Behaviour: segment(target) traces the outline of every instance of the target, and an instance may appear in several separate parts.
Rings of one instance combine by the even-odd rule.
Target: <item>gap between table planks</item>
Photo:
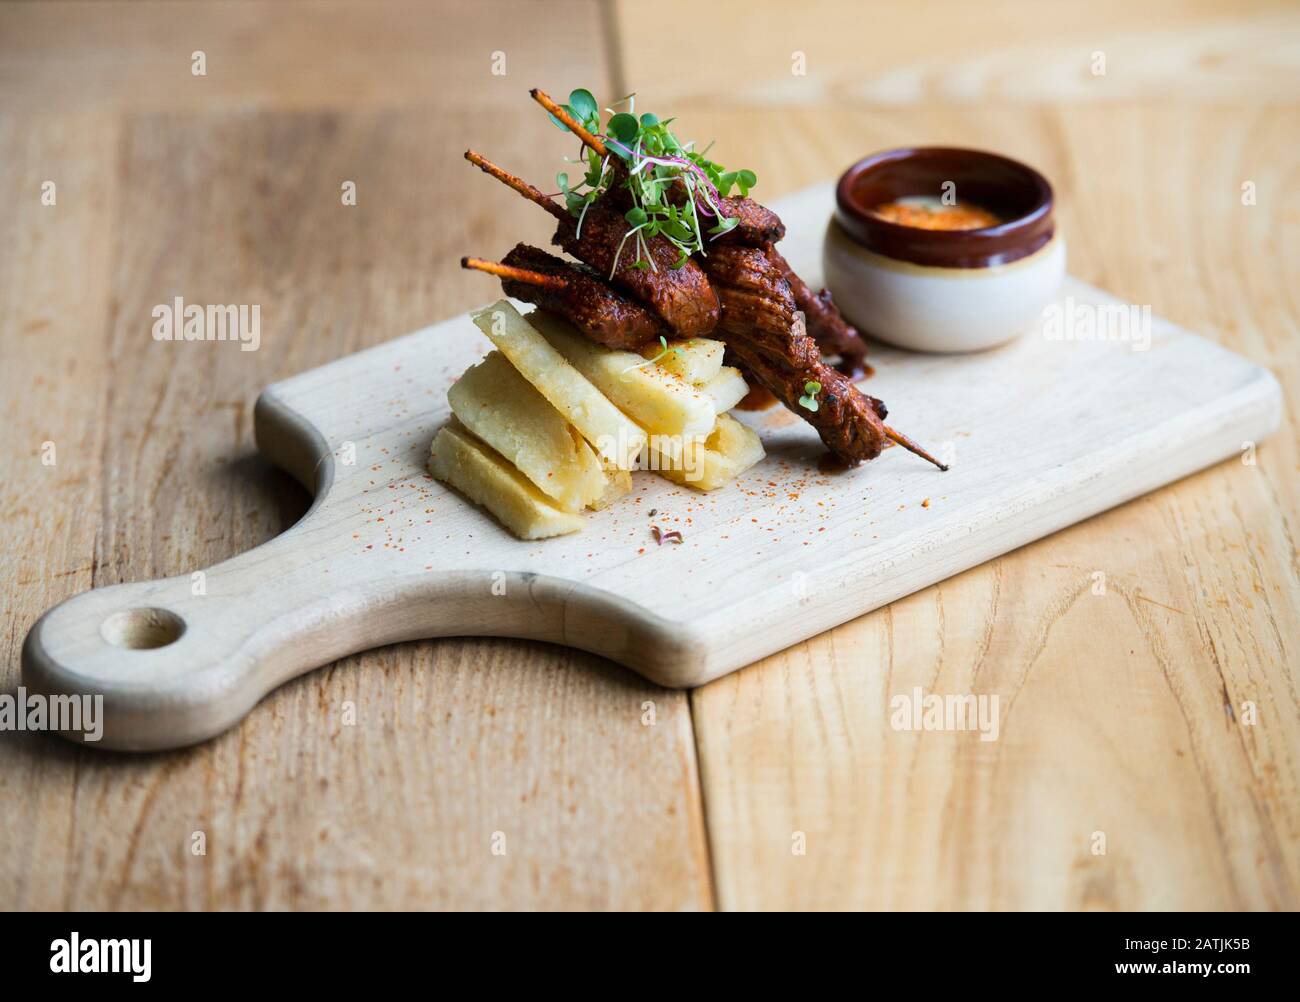
[[[1272,368],[1283,384],[1287,416],[1251,466],[1231,461],[1000,558],[695,691],[692,696],[717,894],[720,908],[1017,909],[1294,909],[1300,901],[1300,716],[1296,683],[1300,607],[1294,517],[1297,506],[1295,402],[1300,395],[1296,303],[1286,290],[1298,288],[1295,135],[1300,119],[1295,108],[1103,106],[981,110],[802,109],[798,116],[685,103],[672,111],[728,153],[728,166],[760,165],[761,198],[799,186],[819,162],[844,165],[865,152],[925,138],[1005,150],[1043,168],[1057,183],[1071,249],[1071,272]],[[918,686],[927,692],[999,694],[1005,715],[999,741],[982,743],[973,734],[897,732],[889,727],[890,698]],[[1238,191],[1242,177],[1254,178],[1268,205],[1242,206]],[[1247,701],[1258,707],[1257,726],[1239,724]],[[1107,835],[1107,855],[1092,854],[1097,831]],[[889,372],[876,375],[879,394],[888,401]],[[1097,571],[1105,573],[1106,595],[1092,594]],[[807,855],[792,854],[794,833],[802,833]]]
[[[521,76],[466,83],[424,54],[443,22],[412,4],[330,5],[310,43],[265,28],[273,6],[242,6],[243,22],[222,34],[230,6],[196,3],[162,18],[158,5],[6,7],[0,68],[13,81],[29,57],[51,73],[9,100],[41,116],[2,123],[6,190],[28,190],[55,166],[89,197],[61,199],[56,224],[34,202],[1,219],[2,328],[29,336],[3,342],[5,437],[13,443],[1,489],[7,664],[16,671],[18,642],[40,609],[87,586],[198,567],[272,536],[306,506],[284,477],[251,460],[246,407],[259,385],[482,301],[482,285],[442,260],[541,233],[527,208],[502,206],[430,227],[422,215],[482,190],[454,173],[423,174],[441,147],[424,133],[453,99],[505,108]],[[1247,469],[1226,464],[889,607],[698,692],[694,699],[720,905],[724,907],[1296,907],[1295,434],[1292,418]],[[144,762],[98,763],[54,741],[0,734],[5,863],[0,866],[0,900],[15,907],[692,906],[708,906],[707,853],[696,813],[657,840],[656,819],[695,810],[688,720],[672,708],[678,741],[658,730],[643,763],[563,751],[553,726],[623,728],[598,662],[535,645],[480,641],[409,645],[353,659],[280,690],[240,731],[205,749]],[[935,138],[1001,148],[1044,167],[1063,190],[1074,273],[1272,367],[1296,399],[1295,214],[1295,64],[1279,52],[1290,23],[1271,13],[1226,36],[1218,30],[1237,5],[1130,5],[1048,23],[1001,2],[979,14],[991,31],[1016,25],[1006,45],[991,36],[968,61],[897,48],[915,5],[892,4],[872,32],[872,58],[840,53],[837,74],[869,74],[891,51],[897,108],[722,113],[689,97],[714,90],[704,73],[723,73],[725,101],[788,102],[789,52],[772,72],[744,46],[721,46],[690,75],[654,75],[641,39],[619,17],[620,54],[570,42],[586,17],[503,20],[501,4],[480,5],[483,44],[515,22],[566,65],[533,62],[553,91],[607,78],[601,58],[658,105],[759,174],[763,199],[796,189],[869,149]],[[290,344],[267,342],[253,367],[217,359],[216,385],[178,361],[125,353],[155,298],[139,276],[180,249],[185,259],[170,266],[189,289],[230,256],[217,290],[233,298],[268,272],[300,332]],[[214,196],[238,212],[248,176],[224,162],[215,193],[165,174],[168,157],[193,168],[249,136],[264,150],[271,186],[208,256],[140,223],[119,233],[124,168],[143,169],[165,209]],[[1017,695],[1003,743],[961,744],[951,735],[883,735],[883,686],[995,692],[990,675]],[[337,169],[363,161],[393,195],[355,226],[275,210],[303,182],[336,191]],[[259,37],[258,55],[202,92],[171,84],[169,46],[187,57],[195,24],[214,40]],[[110,78],[76,49],[116,29],[156,58]],[[1114,39],[1108,89],[1088,88],[1081,72],[1043,75],[1100,38]],[[546,839],[496,863],[480,854],[485,828],[525,825]],[[412,39],[406,62],[368,60],[350,42],[359,26]],[[355,697],[384,724],[376,731],[321,731],[321,715]],[[523,115],[492,147],[529,165],[531,140],[555,141]],[[1227,727],[1220,697],[1260,699],[1264,724],[1249,732]],[[342,158],[300,175],[285,143],[308,132],[318,153]],[[50,477],[34,457],[46,437],[85,450]],[[511,762],[537,734],[558,765],[553,776]],[[364,281],[341,280],[350,256],[324,242],[360,235]],[[1242,216],[1235,190],[1245,175],[1260,182],[1261,205]],[[831,7],[785,11],[805,40]],[[892,91],[829,86],[817,99],[855,101]],[[187,856],[189,832],[203,825],[213,838],[207,858]],[[181,436],[162,405],[168,399],[194,407]],[[1089,833],[1109,825],[1111,854],[1087,854]],[[1080,589],[1099,568],[1113,584],[1105,600]],[[808,856],[789,856],[792,830],[808,833]],[[1167,58],[1143,60],[1142,39],[1155,37]],[[1023,63],[1048,40],[1060,58]],[[247,106],[310,114],[248,117]],[[164,364],[177,364],[176,385],[165,398]],[[727,17],[729,8],[694,8],[693,17]],[[550,669],[544,693],[526,686]],[[103,102],[113,117],[83,114]]]
[[[545,241],[535,210],[497,193],[458,157],[470,142],[525,168],[564,143],[527,97],[525,80],[608,87],[598,9],[577,3],[535,22],[500,2],[453,17],[421,4],[333,5],[293,14],[310,32],[274,31],[283,7],[10,7],[0,11],[0,73],[36,84],[6,92],[0,175],[8,191],[37,194],[0,219],[0,315],[6,457],[0,489],[7,692],[17,686],[18,644],[40,609],[86,587],[183,571],[241,552],[286,528],[306,509],[306,495],[253,454],[251,403],[265,383],[382,341],[483,300],[483,282],[456,267],[465,251],[502,252],[524,233]],[[203,748],[140,759],[82,752],[42,735],[0,733],[0,906],[15,908],[709,908],[712,904],[688,701],[593,657],[539,643],[456,641],[400,645],[347,659],[281,692],[238,731]],[[151,306],[182,293],[189,301],[262,303],[262,349],[247,354],[223,345],[158,345],[149,338]],[[415,80],[349,48],[354,38],[403,36],[407,51],[435,52],[450,23],[483,59],[474,77],[464,52],[426,61]],[[210,50],[206,92],[188,74],[195,33]],[[50,53],[67,77],[52,82],[25,63],[33,51]],[[504,37],[512,53],[508,79],[490,77],[488,56]],[[58,178],[57,207],[39,205],[40,181]],[[358,206],[340,206],[340,179],[357,180]],[[41,466],[41,442],[55,441],[57,465]],[[196,831],[206,834],[206,856],[190,853]],[[107,54],[97,62],[76,58],[84,45]]]

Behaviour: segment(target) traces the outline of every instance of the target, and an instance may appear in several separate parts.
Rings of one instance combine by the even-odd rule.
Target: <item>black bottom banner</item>
[[[1249,984],[1289,982],[1294,971],[1293,916],[1257,914],[920,914],[628,916],[550,915],[382,914],[8,913],[0,943],[6,984],[82,991],[264,987],[374,990],[388,975],[405,980],[448,974],[491,991],[536,989],[543,978],[551,991],[563,985],[605,987],[663,984],[680,970],[697,987],[703,968],[731,988],[750,981],[771,989],[775,977],[799,978],[814,993],[831,991],[829,977],[864,986],[924,988],[1062,984],[1074,987],[1104,982],[1189,987],[1198,983],[1222,991]]]

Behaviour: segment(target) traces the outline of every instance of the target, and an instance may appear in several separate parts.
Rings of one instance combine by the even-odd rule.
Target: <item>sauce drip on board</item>
[[[778,402],[777,398],[768,389],[751,381],[749,392],[735,406],[736,410],[753,411],[761,411],[769,408]]]

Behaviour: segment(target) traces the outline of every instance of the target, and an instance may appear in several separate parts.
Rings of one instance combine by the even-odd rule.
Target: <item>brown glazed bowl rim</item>
[[[934,146],[930,147],[905,147],[877,152],[858,161],[842,174],[836,188],[836,220],[852,241],[882,256],[926,266],[956,268],[990,267],[1010,263],[1031,255],[1049,243],[1054,233],[1054,193],[1050,183],[1039,171],[1014,159],[987,151],[966,148]],[[930,230],[891,222],[872,213],[855,194],[864,176],[910,162],[947,165],[966,170],[987,167],[1014,178],[1013,190],[1029,207],[998,225],[970,230]],[[913,194],[930,194],[919,190]]]

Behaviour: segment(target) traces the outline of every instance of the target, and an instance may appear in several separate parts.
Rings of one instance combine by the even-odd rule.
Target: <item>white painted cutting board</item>
[[[447,417],[446,388],[489,344],[465,315],[268,387],[256,404],[259,448],[316,493],[311,512],[282,536],[206,571],[201,595],[192,575],[88,591],[50,610],[30,631],[23,652],[23,679],[30,691],[104,695],[104,747],[151,750],[197,742],[235,725],[264,694],[294,676],[361,649],[421,637],[511,635],[576,646],[610,657],[667,686],[696,686],[817,633],[1222,459],[1275,430],[1282,410],[1279,385],[1267,370],[1156,318],[1148,352],[1125,342],[1060,342],[1033,331],[1010,346],[972,356],[923,356],[879,348],[868,390],[888,402],[891,423],[953,463],[947,474],[897,448],[852,472],[824,476],[817,467],[823,450],[813,430],[780,408],[744,418],[761,432],[769,458],[734,484],[704,496],[640,472],[632,496],[588,518],[583,533],[524,543],[424,472],[431,438]],[[820,282],[820,243],[833,199],[828,185],[774,205],[789,227],[784,253],[815,288]],[[1069,280],[1061,293],[1080,303],[1110,302],[1103,292]],[[650,524],[682,531],[684,544],[656,546]]]

